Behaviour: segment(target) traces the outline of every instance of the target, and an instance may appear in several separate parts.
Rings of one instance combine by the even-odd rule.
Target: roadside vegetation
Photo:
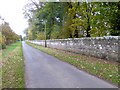
[[[2,89],[2,66],[1,68],[2,64],[2,50],[0,50],[0,89]]]
[[[24,64],[22,54],[22,47],[21,42],[17,42],[15,43],[14,43],[6,47],[7,48],[3,50],[2,53],[2,64],[1,62],[2,68],[2,88],[24,88],[24,71],[23,66]]]
[[[26,28],[24,32],[26,35],[26,37],[25,38],[29,40],[44,40],[45,38],[50,39],[57,39],[72,38],[89,37],[93,37],[112,36],[119,36],[120,34],[120,29],[119,25],[120,21],[120,12],[119,14],[120,8],[120,2],[108,2],[105,0],[104,1],[106,2],[94,2],[87,0],[81,0],[81,2],[76,1],[74,2],[64,2],[56,0],[54,0],[58,2],[43,2],[34,0],[30,0],[25,6],[23,10],[24,10],[24,15],[26,19],[27,19],[29,24],[28,28]],[[46,36],[44,34],[45,32]]]
[[[120,83],[119,81],[118,64],[117,62],[109,61],[104,60],[93,57],[83,55],[77,54],[74,53],[61,50],[49,48],[46,48],[42,46],[36,45],[28,42],[26,43],[33,47],[39,49],[39,50],[55,57],[61,60],[70,64],[71,64],[79,69],[87,72],[98,77],[107,81],[118,86],[118,83]]]
[[[22,38],[21,35],[17,35],[11,28],[8,22],[7,22],[3,19],[4,18],[0,16],[0,22],[3,22],[1,23],[0,24],[0,50],[3,49],[5,49],[7,45],[9,45],[16,42],[17,41],[18,41]]]
[[[5,21],[3,17],[0,16],[0,23],[1,21],[0,26],[0,71],[1,69],[0,74],[0,89],[3,88],[16,88],[16,87],[20,88],[24,87],[23,76],[23,66],[22,51],[21,42],[17,42],[22,40],[22,36],[21,35],[17,35],[11,28],[8,22]]]

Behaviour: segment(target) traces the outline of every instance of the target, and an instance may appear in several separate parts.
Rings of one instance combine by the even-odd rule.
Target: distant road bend
[[[108,83],[107,82],[89,74],[83,71],[79,70],[73,66],[67,63],[61,61],[54,57],[40,51],[28,45],[24,42],[22,42],[23,50],[24,59],[25,67],[25,80],[26,88],[116,88],[115,86]]]

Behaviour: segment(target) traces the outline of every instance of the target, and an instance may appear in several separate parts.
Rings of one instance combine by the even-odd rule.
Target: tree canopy
[[[3,22],[0,26],[0,49],[3,48],[5,48],[6,45],[16,42],[18,39],[19,41],[20,36],[19,38],[19,35],[18,35],[14,32],[13,31],[10,27],[9,25],[10,24],[5,21],[4,20],[4,18],[3,20],[1,16],[0,20],[2,20]]]
[[[27,17],[29,24],[29,26],[25,31],[28,39],[32,40],[37,39],[45,39],[44,27],[45,27],[44,21],[46,21],[47,28],[46,31],[47,39],[51,39],[56,38],[56,39],[61,38],[71,38],[90,37],[95,37],[111,35],[115,36],[119,36],[120,34],[120,24],[119,26],[120,20],[120,2],[59,2],[61,1],[55,2],[42,2],[38,1],[38,2],[31,0],[31,2],[25,6],[24,10],[24,14],[26,18]],[[30,8],[31,6],[32,4],[32,8]]]

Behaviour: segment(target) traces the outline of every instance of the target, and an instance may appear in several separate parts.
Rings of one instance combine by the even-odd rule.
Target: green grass
[[[77,54],[70,52],[68,52],[60,50],[50,48],[46,48],[38,45],[32,44],[28,42],[26,43],[28,44],[35,48],[39,49],[39,50],[51,55],[65,62],[67,62],[73,65],[78,68],[78,69],[83,70],[89,73],[105,80],[116,85],[118,85],[119,82],[118,77],[119,76],[118,71],[118,63],[116,62],[108,61],[100,59],[93,57],[83,55]]]
[[[4,48],[2,51],[2,57],[4,57],[8,55],[8,53],[15,49],[20,43],[14,43],[8,46],[7,45],[5,50]]]
[[[2,50],[0,50],[0,89],[2,89],[2,65],[1,67],[2,63]]]
[[[12,44],[9,46],[4,50],[3,49],[2,56],[3,56],[2,59],[2,88],[24,88],[24,71],[23,66],[24,68],[23,63],[24,65],[22,54],[22,47],[21,42],[17,42],[17,43]]]

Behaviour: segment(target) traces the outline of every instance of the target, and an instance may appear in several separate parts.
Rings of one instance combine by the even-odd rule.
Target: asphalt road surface
[[[116,87],[94,76],[90,75],[87,73],[83,71],[79,70],[73,66],[65,62],[63,62],[54,57],[40,51],[28,45],[24,42],[22,42],[23,50],[24,59],[25,69],[25,82],[26,88],[114,88]]]

